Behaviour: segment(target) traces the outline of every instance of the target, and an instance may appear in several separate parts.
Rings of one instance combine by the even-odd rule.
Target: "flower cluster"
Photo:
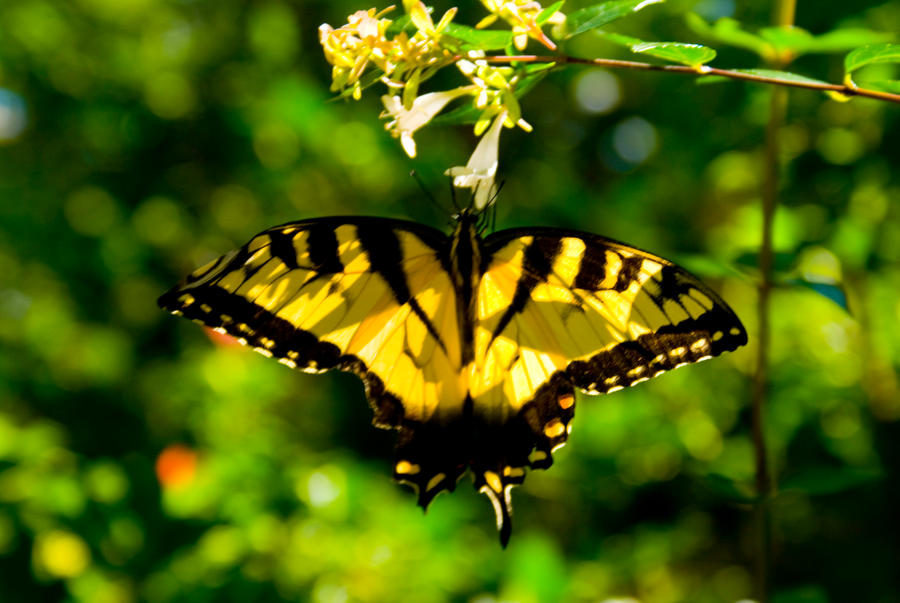
[[[534,39],[551,50],[555,50],[556,46],[541,29],[542,21],[560,25],[565,19],[565,15],[558,11],[550,15],[544,15],[544,9],[539,2],[531,0],[480,0],[491,14],[480,22],[476,27],[481,28],[491,25],[499,18],[511,25],[514,35],[514,42],[517,49],[523,50],[527,43],[528,38]]]
[[[422,3],[405,0],[404,4],[412,22],[419,29],[412,37],[402,30],[389,38],[389,29],[394,21],[382,16],[394,8],[392,6],[377,13],[375,8],[364,11],[358,11],[348,18],[348,23],[336,30],[326,23],[319,27],[319,36],[327,61],[333,65],[331,91],[343,91],[349,89],[355,99],[360,99],[364,86],[360,79],[369,65],[374,65],[381,74],[380,80],[391,88],[404,88],[410,105],[417,92],[419,83],[429,78],[439,69],[453,62],[455,56],[441,44],[442,33],[455,14],[455,9],[448,11],[436,26]]]
[[[332,89],[359,99],[365,87],[380,80],[393,92],[382,96],[387,131],[400,140],[404,151],[411,157],[416,156],[415,132],[427,124],[453,101],[468,96],[480,114],[475,126],[475,134],[482,137],[466,166],[452,168],[446,172],[454,177],[454,187],[473,189],[476,205],[483,208],[493,191],[493,182],[497,167],[499,136],[502,128],[518,126],[528,131],[532,128],[522,118],[516,92],[525,72],[522,68],[491,65],[485,58],[482,50],[465,50],[465,42],[447,31],[460,36],[460,30],[476,31],[462,26],[449,27],[456,13],[456,8],[448,10],[436,25],[422,0],[402,0],[408,19],[394,21],[383,16],[391,9],[360,11],[350,16],[347,24],[337,29],[325,23],[319,28],[320,38],[326,58],[333,66]],[[481,0],[492,14],[477,27],[485,27],[499,18],[510,24],[514,43],[521,50],[531,37],[554,50],[554,45],[540,29],[544,22],[559,22],[560,13],[548,15],[538,2],[521,0]],[[468,83],[453,89],[419,95],[419,87],[440,69],[454,63]],[[375,71],[367,78],[362,77],[370,66]]]

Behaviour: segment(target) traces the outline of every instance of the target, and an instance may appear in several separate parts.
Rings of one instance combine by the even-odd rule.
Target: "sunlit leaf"
[[[869,64],[884,63],[893,63],[900,62],[900,44],[885,43],[883,44],[869,45],[852,51],[845,58],[845,70],[848,75],[858,69]]]
[[[443,31],[448,35],[453,37],[464,43],[460,45],[460,50],[466,51],[471,50],[502,50],[512,41],[512,32],[500,30],[480,30],[470,27],[453,23],[449,23]]]
[[[882,480],[884,476],[883,472],[877,469],[868,469],[848,467],[817,467],[807,469],[791,477],[783,479],[779,489],[786,491],[799,491],[813,496],[839,493]]]
[[[653,56],[665,60],[691,66],[699,66],[712,60],[716,55],[716,51],[710,48],[696,44],[672,42],[648,42],[626,35],[604,31],[603,37],[611,42],[628,47],[633,53]]]
[[[716,51],[708,47],[696,44],[669,42],[648,42],[632,46],[631,50],[636,53],[649,55],[666,60],[691,66],[698,66],[709,62],[716,57]]]
[[[822,85],[829,85],[829,83],[821,80],[819,80],[794,73],[777,70],[761,69],[735,69],[730,71],[749,75],[786,82]]]
[[[768,56],[773,50],[767,41],[756,35],[743,30],[739,22],[730,18],[723,18],[718,20],[712,25],[708,24],[703,18],[694,13],[688,13],[686,17],[687,25],[696,32],[728,45],[746,49],[751,51],[761,56]]]
[[[565,0],[561,0],[548,7],[544,8],[535,20],[538,25],[541,25],[547,22],[555,13],[561,9],[565,2]]]
[[[598,28],[636,12],[650,5],[659,3],[664,0],[615,0],[587,7],[574,12],[567,16],[565,38],[567,39],[593,29]]]

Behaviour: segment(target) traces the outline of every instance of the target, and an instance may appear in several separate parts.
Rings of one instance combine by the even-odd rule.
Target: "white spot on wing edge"
[[[288,358],[280,358],[279,357],[278,362],[292,369],[296,369],[297,367],[297,363],[292,360]]]

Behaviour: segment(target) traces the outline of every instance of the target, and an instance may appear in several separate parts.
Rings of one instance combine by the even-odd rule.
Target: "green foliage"
[[[900,63],[900,45],[888,43],[869,45],[854,50],[845,57],[844,64],[845,71],[848,75],[853,72],[867,65],[882,63]]]
[[[500,50],[504,49],[510,45],[512,41],[512,35],[510,31],[488,30],[479,30],[474,28],[453,23],[448,25],[445,32],[449,35],[462,41],[463,43],[460,47],[461,51],[476,50]]]
[[[716,56],[716,51],[703,45],[671,42],[647,42],[628,36],[608,32],[604,37],[615,43],[626,46],[634,53],[652,56],[676,63],[697,67],[713,60]]]
[[[573,12],[567,16],[564,32],[564,38],[570,38],[594,29],[599,28],[641,10],[650,5],[660,3],[664,0],[610,0],[610,1],[590,6]]]

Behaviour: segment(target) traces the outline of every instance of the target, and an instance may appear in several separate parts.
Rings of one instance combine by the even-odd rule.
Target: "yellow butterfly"
[[[414,487],[424,509],[440,491],[451,490],[469,467],[478,490],[486,494],[494,506],[502,545],[511,536],[511,488],[524,480],[526,468],[548,468],[552,462],[551,452],[563,444],[571,431],[576,389],[591,394],[609,393],[649,379],[672,369],[733,350],[747,342],[746,330],[728,304],[695,277],[669,261],[620,243],[588,233],[548,228],[507,229],[482,237],[482,214],[463,209],[450,236],[418,223],[379,218],[331,217],[290,223],[263,231],[241,247],[199,269],[159,299],[160,307],[225,333],[292,368],[314,373],[334,369],[355,372],[364,382],[376,426],[400,430],[393,477]]]

